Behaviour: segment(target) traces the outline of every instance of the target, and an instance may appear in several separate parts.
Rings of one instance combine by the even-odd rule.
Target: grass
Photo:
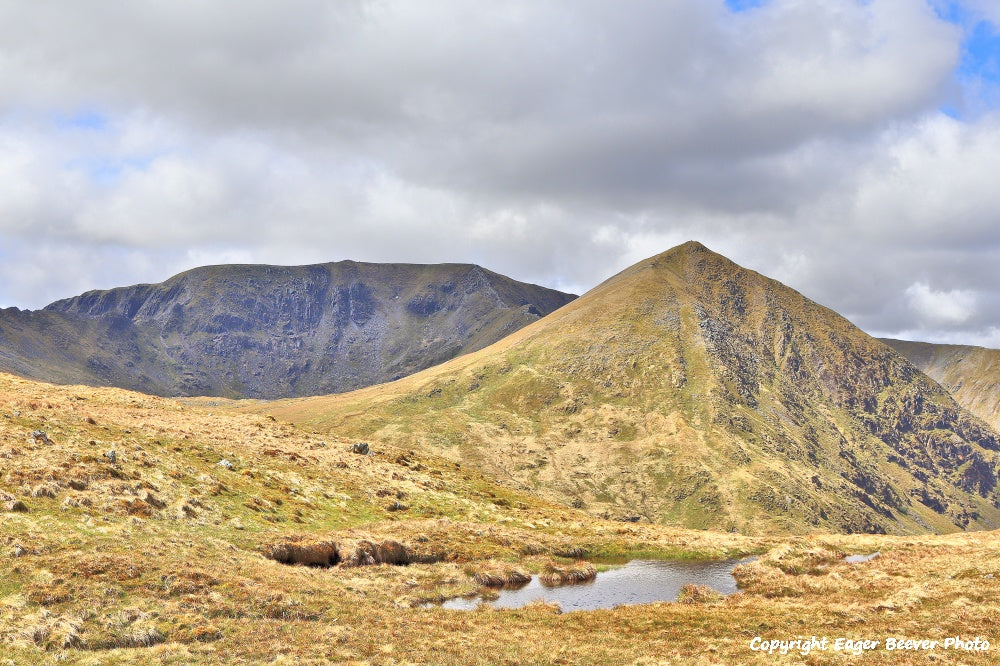
[[[257,414],[241,414],[114,390],[48,386],[0,374],[0,491],[24,502],[29,512],[0,512],[0,656],[18,665],[42,662],[176,664],[235,662],[316,663],[773,663],[773,658],[748,649],[753,637],[781,638],[802,635],[943,637],[954,634],[994,638],[992,620],[1000,610],[1000,544],[992,533],[897,537],[822,534],[750,536],[601,519],[496,483],[476,470],[422,450],[396,447],[372,437],[372,455],[351,454],[352,439],[315,435]],[[459,596],[482,596],[493,575],[511,577],[615,558],[723,558],[759,554],[736,571],[743,591],[721,599],[695,588],[684,595],[684,601],[568,614],[541,603],[512,610],[449,611],[423,604]],[[312,554],[376,552],[392,541],[404,548],[411,565],[298,566],[268,559],[269,546],[298,544],[307,556],[282,558],[315,565]],[[989,654],[936,651],[940,663],[990,663]],[[878,651],[865,655],[865,663],[907,663],[907,655]],[[846,564],[840,554],[879,552],[881,556],[860,565]],[[47,432],[51,446],[28,438],[36,428]],[[401,493],[409,511],[385,510]],[[53,496],[31,494],[38,485],[52,486]],[[830,653],[822,661],[845,661],[847,656]],[[115,465],[101,454],[114,448]]]
[[[579,562],[566,566],[562,566],[550,561],[546,563],[539,577],[541,584],[550,587],[570,585],[592,581],[596,578],[598,571],[594,565],[586,562]]]

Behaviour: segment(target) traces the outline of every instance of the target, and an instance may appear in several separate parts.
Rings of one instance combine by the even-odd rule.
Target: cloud
[[[919,316],[935,324],[960,324],[966,322],[974,313],[976,305],[976,298],[974,292],[963,290],[954,290],[944,291],[931,289],[926,283],[917,282],[909,286],[905,291],[910,307],[916,311]]]
[[[136,1],[110,10],[69,2],[0,2],[0,305],[36,306],[91,288],[163,279],[198,262],[236,260],[290,264],[345,259],[424,262],[471,261],[524,280],[581,292],[633,262],[691,238],[789,284],[872,331],[946,330],[981,337],[1000,322],[997,274],[1000,234],[991,214],[1000,204],[990,177],[1000,169],[1000,116],[992,108],[956,120],[938,110],[955,100],[967,28],[921,0],[772,0],[735,12],[723,1],[638,2],[628,7],[601,2],[434,3],[222,0],[213,3]],[[930,318],[908,290],[923,283],[933,293],[975,293],[977,307],[963,320]]]

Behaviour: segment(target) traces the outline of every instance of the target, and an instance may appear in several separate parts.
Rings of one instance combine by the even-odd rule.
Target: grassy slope
[[[587,508],[594,515],[647,518],[652,521],[754,533],[805,531],[815,529],[901,533],[986,528],[1000,524],[995,488],[996,454],[996,433],[960,409],[948,395],[899,356],[840,317],[778,283],[741,268],[695,244],[687,244],[623,272],[563,308],[486,349],[399,381],[348,394],[277,402],[252,408],[313,428],[419,447],[476,466],[514,487]],[[963,474],[973,463],[988,471],[986,484],[971,492]]]
[[[391,663],[773,663],[773,658],[748,651],[752,637],[783,638],[805,635],[940,638],[956,634],[994,638],[992,620],[1000,610],[1000,547],[994,533],[936,537],[814,536],[758,538],[601,521],[504,488],[452,462],[373,441],[374,456],[352,455],[345,440],[312,436],[262,416],[225,413],[204,399],[196,407],[118,390],[48,386],[0,374],[0,492],[27,505],[28,513],[0,511],[0,655],[20,665],[40,662],[178,664],[244,661]],[[726,599],[687,604],[660,604],[563,615],[542,604],[511,611],[460,612],[418,607],[425,600],[474,592],[473,573],[508,566],[535,572],[572,547],[598,555],[640,550],[648,554],[694,556],[765,552],[760,560],[738,571],[744,591]],[[437,564],[321,569],[282,565],[261,557],[261,546],[287,534],[302,534],[349,543],[361,538],[391,538],[446,558]],[[989,655],[937,651],[943,663],[988,663]],[[882,556],[857,567],[840,562],[840,553],[878,551]],[[906,663],[906,655],[877,651],[866,656],[865,663]],[[390,513],[384,505],[401,491],[410,510]],[[29,436],[36,428],[46,431],[50,445]],[[233,462],[233,471],[217,466],[221,458]],[[116,464],[102,455],[113,448]]]
[[[973,346],[937,344],[887,339],[882,340],[905,356],[921,370],[948,390],[962,406],[988,423],[996,429],[1000,429],[1000,350]]]

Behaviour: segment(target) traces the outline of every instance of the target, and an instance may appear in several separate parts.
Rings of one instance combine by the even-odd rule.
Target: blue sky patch
[[[55,115],[55,122],[58,127],[66,129],[73,129],[99,131],[105,131],[108,127],[108,120],[104,115],[96,111],[90,110],[81,110],[74,113],[66,115]]]
[[[145,171],[152,162],[153,158],[129,158],[93,157],[83,157],[66,163],[66,169],[74,171],[80,171],[86,174],[93,182],[102,186],[109,187],[116,185],[125,171]]]
[[[964,45],[961,64],[959,71],[960,75],[973,76],[983,79],[995,84],[1000,82],[1000,34],[994,24],[984,21],[980,21],[972,29]]]
[[[969,21],[970,12],[963,7],[960,2],[950,2],[934,1],[930,3],[938,17],[946,21],[960,25]]]
[[[1000,27],[983,19],[981,15],[961,2],[949,1],[933,1],[932,6],[939,17],[961,28],[963,32],[960,60],[954,76],[961,89],[961,99],[951,101],[941,106],[940,111],[953,118],[966,119],[974,117],[983,111],[995,109],[1000,101]]]
[[[735,12],[740,12],[766,5],[767,0],[725,0],[725,3],[729,10]]]

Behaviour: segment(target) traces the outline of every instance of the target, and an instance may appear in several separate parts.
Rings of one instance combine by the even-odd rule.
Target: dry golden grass
[[[408,565],[414,561],[414,557],[405,546],[394,540],[386,540],[379,543],[364,540],[358,543],[354,548],[352,553],[346,557],[343,564],[348,567],[367,566],[380,564],[395,565]]]
[[[546,586],[556,586],[569,585],[592,581],[597,577],[597,568],[592,564],[584,562],[579,562],[569,566],[560,566],[548,561],[539,577],[539,581]]]
[[[0,512],[0,663],[251,663],[614,664],[851,663],[858,660],[845,652],[778,658],[750,650],[753,638],[781,639],[801,636],[942,638],[952,636],[996,638],[994,618],[1000,615],[1000,542],[992,532],[924,537],[837,536],[757,537],[600,520],[503,487],[453,462],[371,440],[372,456],[350,453],[351,441],[310,435],[262,416],[222,413],[212,404],[193,406],[121,391],[49,386],[0,375],[0,492],[28,510]],[[563,568],[579,557],[730,557],[752,553],[761,557],[736,571],[744,590],[721,600],[690,592],[691,603],[665,603],[565,614],[550,605],[534,604],[515,610],[447,611],[424,603],[485,592],[477,573],[541,573],[548,562]],[[408,566],[315,567],[284,564],[264,556],[268,545],[301,545],[307,553],[380,553],[407,553]],[[995,664],[995,654],[941,649],[932,652],[938,663]],[[864,664],[910,663],[927,655],[876,650],[864,655]],[[860,565],[846,564],[839,555],[880,551],[880,556]],[[390,512],[383,507],[402,492],[410,510]],[[43,430],[52,444],[28,436],[33,430]]]
[[[681,589],[677,598],[677,603],[690,604],[716,603],[723,599],[723,595],[710,587],[705,585],[691,584],[686,584]]]
[[[341,559],[337,543],[329,540],[320,540],[301,535],[289,535],[274,543],[266,545],[261,552],[268,558],[286,564],[297,564],[326,567],[333,566],[339,563]]]
[[[508,565],[491,563],[484,568],[482,564],[473,575],[473,580],[481,586],[489,588],[518,588],[527,585],[531,579],[530,575]]]

